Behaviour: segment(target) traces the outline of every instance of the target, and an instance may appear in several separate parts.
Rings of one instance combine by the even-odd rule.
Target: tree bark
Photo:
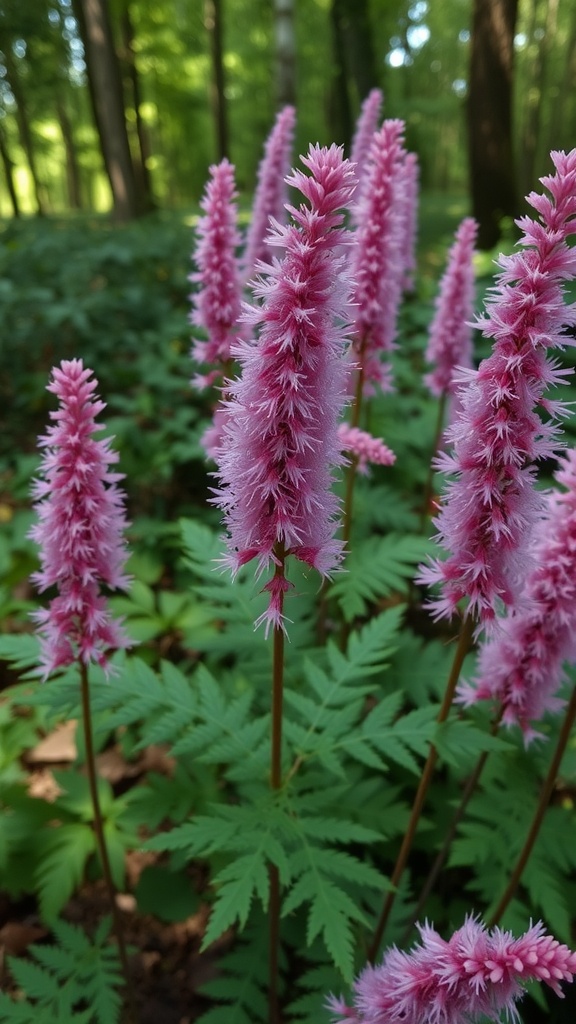
[[[330,11],[330,17],[332,32],[333,58],[333,76],[330,90],[328,115],[332,137],[349,152],[353,131],[353,123],[352,108],[349,89],[345,36],[345,31],[340,0],[332,0]]]
[[[222,0],[205,0],[204,15],[204,23],[209,35],[212,64],[212,78],[210,92],[211,105],[214,119],[217,146],[218,160],[220,161],[229,155],[229,142],[227,112],[225,92],[225,78],[223,58],[223,15]]]
[[[556,29],[558,6],[558,0],[546,0],[544,24],[541,26],[543,34],[539,42],[537,54],[534,64],[532,77],[526,88],[527,106],[522,142],[522,189],[525,193],[532,188],[540,162],[538,158],[542,151],[542,103],[547,84],[551,46]],[[532,34],[538,26],[537,7],[536,1],[533,10]]]
[[[17,193],[15,187],[13,173],[13,162],[10,157],[7,142],[3,128],[0,123],[0,155],[4,169],[7,187],[13,211],[14,217],[18,218],[21,214]]]
[[[142,100],[141,96],[140,79],[135,58],[134,45],[134,32],[130,9],[130,0],[124,0],[124,5],[121,16],[120,23],[122,38],[123,56],[135,114],[136,135],[138,152],[133,161],[137,184],[140,194],[140,201],[143,207],[149,211],[155,208],[151,177],[148,165],[148,161],[151,155],[150,144],[146,126],[142,118],[140,109]]]
[[[117,58],[114,47],[107,0],[80,0],[85,30],[86,63],[89,67],[94,91],[94,101],[97,111],[97,125],[113,197],[114,215],[120,222],[136,218],[142,211],[138,202],[137,190],[127,133],[121,81]]]
[[[5,43],[2,39],[2,46],[8,82],[16,104],[16,118],[21,145],[26,155],[32,181],[37,209],[37,213],[41,216],[45,215],[46,211],[45,189],[39,177],[32,134],[25,95],[21,87],[18,72],[12,56],[10,41]]]
[[[503,216],[517,216],[519,208],[513,158],[512,121],[513,44],[518,4],[518,0],[474,0],[468,114],[470,178],[473,213],[479,224],[478,245],[480,249],[488,249],[495,245],[501,234],[500,221]]]
[[[76,148],[71,125],[62,95],[58,90],[56,96],[56,110],[65,150],[66,162],[66,176],[68,196],[70,207],[78,210],[82,208],[80,173],[76,153]]]
[[[274,0],[274,23],[276,54],[276,80],[277,104],[279,108],[289,105],[296,106],[296,44],[294,18],[294,0]]]

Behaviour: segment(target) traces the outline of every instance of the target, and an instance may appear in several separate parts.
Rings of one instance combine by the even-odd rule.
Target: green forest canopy
[[[219,158],[218,116],[226,119],[226,146],[242,191],[251,191],[261,150],[278,104],[275,4],[266,0],[107,0],[115,56],[120,73],[121,102],[138,186],[145,194],[145,202],[163,207],[187,206],[199,198],[209,164]],[[406,119],[408,146],[419,154],[423,185],[429,189],[462,192],[467,186],[467,117],[473,0],[310,0],[295,1],[293,16],[295,38],[294,85],[298,114],[297,147],[300,152],[312,141],[348,143],[363,95],[373,86],[384,88],[386,115]],[[89,0],[0,0],[0,144],[1,154],[0,215],[79,209],[105,211],[111,208],[111,191],[92,101],[81,22]],[[519,189],[526,191],[547,168],[550,148],[571,148],[576,132],[576,6],[553,0],[519,0],[514,32],[513,131]],[[221,28],[223,83],[217,77],[214,19]],[[516,7],[516,0],[497,0],[502,4]]]

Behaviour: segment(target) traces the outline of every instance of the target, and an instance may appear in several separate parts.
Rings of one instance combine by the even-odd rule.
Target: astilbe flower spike
[[[499,621],[499,630],[480,647],[476,677],[459,688],[459,702],[469,705],[483,699],[498,700],[501,706],[503,723],[520,725],[527,742],[538,735],[529,724],[539,721],[546,711],[557,711],[564,703],[555,695],[564,680],[563,663],[576,661],[576,451],[572,449],[561,460],[556,479],[568,489],[564,492],[555,491],[549,496],[546,513],[538,527],[534,548],[534,565],[526,580],[523,603],[506,618]]]
[[[362,181],[368,166],[370,149],[373,137],[379,126],[379,121],[384,99],[382,90],[376,88],[371,90],[362,103],[360,114],[357,121],[351,147],[350,160],[354,164],[359,183],[357,198],[362,188]]]
[[[477,231],[477,222],[472,218],[465,218],[458,227],[453,245],[450,250],[446,269],[442,277],[435,305],[435,313],[430,325],[426,361],[434,368],[425,377],[425,381],[433,395],[440,397],[444,395],[456,395],[455,371],[459,367],[472,368],[472,321],[474,310],[474,271],[473,260]]]
[[[400,178],[401,182],[401,201],[403,221],[402,234],[401,260],[403,268],[402,286],[404,291],[409,292],[414,290],[414,277],[416,269],[416,251],[418,218],[419,182],[420,175],[417,155],[409,151],[405,156],[403,170]]]
[[[276,224],[270,243],[284,250],[283,261],[275,260],[266,277],[261,278],[257,292],[263,303],[247,313],[250,321],[261,329],[258,345],[242,342],[233,349],[242,369],[239,379],[228,384],[231,400],[225,443],[219,452],[219,476],[222,485],[213,501],[223,509],[229,533],[228,553],[225,562],[234,570],[256,557],[259,572],[277,559],[276,544],[327,576],[341,559],[342,545],[334,537],[339,504],[331,491],[332,467],[343,462],[336,426],[345,398],[347,370],[344,354],[350,283],[343,251],[349,235],[342,227],[344,209],[350,203],[356,184],[355,172],[338,147],[322,148],[314,145],[302,160],[311,175],[296,170],[287,180],[309,200],[298,208],[288,207],[295,222],[286,226]],[[266,586],[271,598],[266,620],[277,625],[277,588],[286,584],[276,575]]]
[[[373,136],[365,182],[355,214],[356,222],[355,243],[351,258],[351,271],[355,285],[353,294],[354,312],[353,356],[361,367],[365,391],[370,393],[376,383],[384,390],[390,390],[390,367],[382,362],[382,356],[393,349],[401,294],[404,269],[402,262],[402,204],[400,200],[401,175],[405,154],[402,143],[404,123],[398,120],[386,120],[379,131]]]
[[[205,192],[200,204],[205,214],[198,220],[196,231],[197,241],[193,258],[197,269],[188,278],[199,287],[191,295],[193,306],[191,318],[193,324],[204,329],[208,335],[208,341],[194,339],[191,355],[196,362],[202,364],[216,364],[217,368],[206,375],[197,375],[192,383],[202,388],[214,383],[222,373],[222,368],[230,359],[230,346],[240,328],[237,321],[241,311],[241,280],[236,251],[241,241],[237,225],[236,194],[233,167],[225,158],[220,164],[211,166]]]
[[[524,232],[521,251],[500,258],[501,274],[486,307],[487,315],[478,322],[485,336],[495,338],[492,355],[481,363],[479,369],[462,375],[466,385],[460,392],[461,407],[446,435],[453,445],[453,453],[439,456],[437,467],[452,476],[436,522],[439,542],[450,553],[444,562],[436,561],[421,571],[420,582],[441,582],[443,594],[432,606],[438,616],[451,615],[461,598],[469,597],[468,614],[477,614],[484,626],[493,621],[500,600],[512,606],[521,591],[533,529],[544,503],[534,486],[537,460],[554,455],[558,428],[554,420],[562,411],[562,404],[544,398],[546,386],[562,382],[567,372],[546,356],[548,351],[574,342],[564,331],[564,326],[576,324],[576,305],[564,305],[562,283],[576,273],[576,249],[569,248],[565,240],[576,231],[576,149],[568,154],[552,152],[556,173],[541,180],[552,196],[532,194],[527,199],[540,215],[541,223],[525,217],[517,222]],[[545,424],[538,413],[538,405],[552,415]]]
[[[284,220],[285,205],[287,201],[286,177],[290,170],[292,159],[292,150],[296,116],[295,107],[285,106],[278,114],[271,132],[265,144],[264,155],[259,166],[251,219],[247,235],[242,265],[244,279],[250,278],[261,262],[269,263],[271,258],[266,238],[270,227],[270,218],[280,222]]]
[[[382,440],[357,427],[353,427],[346,423],[341,423],[338,428],[338,436],[342,449],[358,459],[358,471],[364,474],[368,473],[368,463],[390,466],[396,462],[396,455]]]
[[[80,660],[86,664],[93,661],[110,671],[108,650],[129,647],[130,642],[118,621],[113,618],[101,589],[102,584],[112,589],[125,589],[130,581],[123,571],[127,555],[123,534],[126,524],[123,494],[116,484],[123,476],[108,467],[119,460],[108,439],[95,440],[94,434],[104,428],[95,421],[106,405],[96,397],[97,380],[78,358],[54,368],[48,389],[59,398],[60,408],[49,415],[54,422],[38,442],[45,451],[41,467],[41,478],[34,482],[35,510],[39,519],[29,534],[40,547],[41,570],[32,576],[41,593],[55,585],[60,593],[49,602],[49,607],[34,614],[42,644],[42,662],[44,678],[56,669]]]
[[[385,955],[381,965],[367,967],[354,983],[354,1007],[348,1007],[344,1001],[331,998],[329,1004],[336,1024],[473,1024],[485,1020],[499,1022],[504,1011],[507,1020],[519,1022],[517,1001],[523,996],[525,983],[535,980],[544,982],[562,999],[561,981],[572,982],[576,969],[576,954],[546,933],[540,922],[516,940],[511,933],[498,928],[488,931],[483,924],[469,916],[447,942],[428,924],[419,927],[422,942],[407,953],[393,947]]]

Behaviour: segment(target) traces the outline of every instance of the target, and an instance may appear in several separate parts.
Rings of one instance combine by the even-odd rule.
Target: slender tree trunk
[[[46,205],[45,190],[38,173],[33,138],[25,95],[21,87],[18,70],[14,63],[9,42],[1,41],[8,81],[16,104],[16,117],[21,145],[26,155],[31,177],[38,214],[42,216],[46,214]]]
[[[123,55],[135,113],[135,120],[138,151],[137,156],[133,160],[137,182],[141,195],[141,205],[149,211],[155,208],[151,177],[147,161],[151,155],[148,133],[141,115],[141,97],[140,78],[136,64],[134,48],[134,31],[130,11],[130,0],[125,0],[120,22],[122,37]]]
[[[4,131],[0,124],[0,156],[4,169],[7,187],[13,211],[14,217],[19,218],[21,213],[13,175],[13,162],[10,158],[7,141]]]
[[[274,0],[274,23],[276,54],[276,79],[277,101],[278,108],[287,105],[296,105],[296,43],[294,17],[294,0]]]
[[[63,98],[58,91],[56,97],[56,110],[65,149],[66,163],[66,175],[69,205],[73,209],[82,209],[80,175],[72,129]]]
[[[539,41],[536,59],[534,63],[531,79],[527,84],[526,94],[528,98],[522,142],[522,191],[527,192],[532,188],[538,169],[538,156],[542,149],[542,103],[548,82],[549,60],[552,41],[556,28],[558,8],[558,0],[546,0],[544,20],[542,26],[538,26],[538,4],[534,2],[531,38],[536,28],[541,27],[543,35]]]
[[[333,75],[330,92],[328,116],[332,137],[349,152],[353,130],[352,104],[350,99],[345,36],[345,28],[342,17],[342,10],[340,0],[332,0],[330,11],[330,18],[332,33],[333,57]]]
[[[225,95],[225,79],[223,57],[223,11],[222,0],[205,0],[204,13],[204,23],[209,35],[212,64],[212,78],[210,95],[216,134],[218,160],[220,161],[229,155],[229,143],[226,100]]]
[[[137,190],[127,134],[120,73],[114,47],[107,0],[79,0],[83,13],[85,32],[86,59],[92,80],[95,105],[98,112],[97,121],[103,153],[112,191],[115,217],[123,221],[132,219],[142,212],[138,204]]]
[[[358,100],[362,101],[372,89],[380,85],[374,42],[374,34],[368,0],[333,0],[334,6],[338,8],[343,39],[346,50],[348,73],[355,85],[358,95]]]
[[[474,0],[468,115],[470,173],[473,213],[479,224],[478,245],[481,249],[491,248],[500,238],[500,219],[506,215],[516,216],[519,208],[514,170],[512,136],[512,102],[513,46],[518,0]]]
[[[553,103],[549,123],[549,128],[546,146],[547,153],[553,149],[570,148],[576,125],[573,117],[571,125],[567,118],[563,98],[572,95],[576,81],[576,6],[572,11],[572,18],[568,40],[565,48],[564,69],[560,83],[557,101]]]

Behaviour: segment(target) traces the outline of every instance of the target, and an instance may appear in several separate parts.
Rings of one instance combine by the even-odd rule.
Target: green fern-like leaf
[[[267,987],[268,983],[268,935],[267,922],[261,914],[257,913],[255,918],[237,942],[234,949],[219,961],[219,977],[202,987],[202,993],[215,999],[218,1003],[201,1016],[199,1024],[259,1024],[267,1019],[268,1011]]]
[[[81,822],[60,825],[57,829],[43,837],[43,855],[36,872],[41,914],[45,920],[51,923],[57,915],[81,880],[87,859],[95,849],[95,842],[93,830],[89,825]]]
[[[413,578],[416,567],[431,550],[431,542],[420,536],[410,536],[389,534],[383,537],[373,536],[353,548],[345,563],[345,571],[332,584],[331,593],[337,600],[347,622],[366,613],[368,606],[393,593],[405,593],[407,582]]]
[[[119,971],[116,951],[107,944],[110,924],[107,919],[100,924],[92,943],[81,929],[64,921],[54,921],[53,929],[58,945],[44,946],[35,943],[28,948],[33,959],[9,958],[10,969],[16,982],[26,995],[26,999],[15,1003],[6,997],[0,998],[0,1022],[23,1024],[116,1024],[120,1018],[121,1001],[119,990],[122,980]]]

